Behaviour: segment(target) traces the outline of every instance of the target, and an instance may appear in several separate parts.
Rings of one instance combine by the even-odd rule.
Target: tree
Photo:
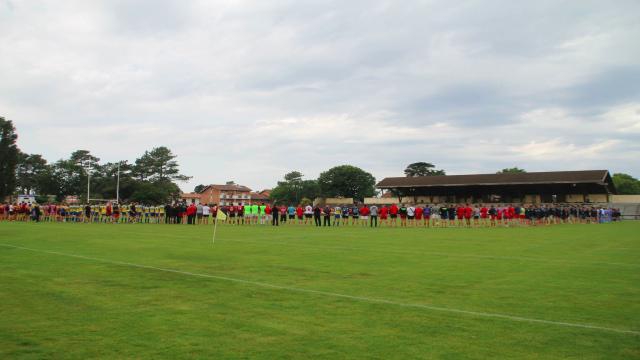
[[[90,151],[86,150],[75,150],[71,155],[69,160],[78,163],[83,163],[88,161],[92,163],[97,163],[101,160],[100,159],[92,155],[91,155]]]
[[[630,175],[622,173],[615,173],[612,177],[613,182],[618,194],[625,195],[636,195],[640,194],[640,180],[635,178]]]
[[[175,183],[165,180],[163,181],[158,181],[153,183],[149,182],[138,182],[136,185],[136,189],[131,196],[129,200],[145,204],[150,204],[154,205],[166,203],[179,195],[180,191],[179,187]]]
[[[348,197],[361,200],[365,197],[373,196],[375,192],[375,178],[369,173],[357,167],[349,165],[341,165],[330,169],[320,174],[318,181],[322,197]]]
[[[501,174],[518,173],[526,173],[526,170],[516,167],[512,167],[514,168],[505,168],[497,172],[497,174]]]
[[[444,170],[436,170],[434,165],[430,163],[424,162],[417,162],[411,164],[407,166],[404,172],[407,177],[428,176],[442,175],[446,175]]]
[[[29,194],[33,190],[42,195],[42,183],[47,181],[46,177],[49,173],[49,167],[46,160],[39,154],[26,154],[20,152],[16,172],[17,187],[19,191],[25,194]]]
[[[287,173],[284,177],[285,181],[289,182],[290,183],[298,183],[302,182],[303,174],[298,171],[294,171]]]
[[[320,195],[319,187],[316,180],[303,180],[303,175],[297,171],[293,171],[284,175],[284,181],[279,181],[276,187],[271,190],[270,197],[271,199],[290,204],[299,204],[303,198],[314,198]]]
[[[206,187],[206,185],[202,184],[198,184],[200,185],[195,186],[194,191],[196,193],[201,193]]]
[[[0,117],[0,201],[3,201],[6,196],[14,193],[16,185],[16,168],[18,161],[18,157],[19,151],[16,144],[18,136],[11,120],[6,120],[2,117]]]
[[[64,196],[69,195],[79,195],[84,193],[86,184],[86,176],[84,176],[85,170],[77,163],[79,162],[70,159],[64,160],[61,159],[54,163],[52,175],[56,180],[58,184],[58,192],[56,195]]]
[[[136,159],[135,163],[134,174],[139,180],[162,181],[168,180],[171,181],[186,181],[190,179],[190,177],[180,174],[179,173],[179,167],[177,161],[174,160],[177,156],[172,153],[169,149],[163,146],[160,146],[144,153],[141,158]]]

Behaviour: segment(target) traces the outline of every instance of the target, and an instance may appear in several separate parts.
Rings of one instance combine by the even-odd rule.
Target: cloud
[[[147,149],[166,144],[179,156],[182,172],[195,176],[183,189],[190,190],[195,184],[234,180],[256,189],[270,187],[289,170],[300,170],[310,178],[337,164],[351,163],[372,172],[377,178],[399,175],[408,163],[427,160],[452,173],[494,172],[504,167],[518,166],[531,170],[606,168],[619,172],[640,173],[636,159],[640,153],[640,64],[638,2],[559,4],[555,1],[520,3],[500,1],[455,3],[440,1],[333,1],[302,3],[294,1],[74,1],[56,2],[45,0],[37,2],[0,2],[0,45],[9,52],[0,59],[0,115],[15,121],[20,135],[19,144],[23,151],[41,153],[52,162],[78,148],[90,149],[105,161],[133,160]]]

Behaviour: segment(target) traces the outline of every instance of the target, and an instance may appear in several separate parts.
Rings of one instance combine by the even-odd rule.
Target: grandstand
[[[490,174],[454,175],[411,177],[395,177],[385,178],[376,185],[380,189],[389,191],[399,198],[406,197],[414,198],[416,203],[436,203],[453,202],[460,203],[469,202],[498,203],[502,202],[539,204],[544,203],[609,203],[611,196],[617,194],[608,170],[587,170],[585,171],[568,171]]]

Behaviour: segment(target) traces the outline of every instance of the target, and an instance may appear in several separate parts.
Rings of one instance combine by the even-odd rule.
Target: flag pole
[[[215,242],[215,238],[217,226],[217,216],[214,220],[214,228],[212,242],[212,244],[213,246]]]

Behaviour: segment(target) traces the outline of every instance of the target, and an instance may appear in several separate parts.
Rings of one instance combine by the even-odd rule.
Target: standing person
[[[481,215],[481,209],[478,204],[475,204],[475,206],[473,209],[473,215],[474,223],[474,227],[478,227]]]
[[[457,223],[459,227],[462,227],[464,222],[464,218],[465,210],[462,204],[458,204],[456,208]]]
[[[449,221],[451,226],[455,226],[456,225],[457,207],[453,204],[452,203],[449,207],[449,213],[448,211],[449,217]]]
[[[138,222],[139,220],[141,208],[141,206],[136,206],[136,203],[132,203],[130,210],[130,222]]]
[[[304,223],[306,226],[307,222],[311,222],[311,219],[314,214],[314,208],[309,204],[305,206],[304,213],[305,219]]]
[[[348,225],[350,213],[350,209],[346,204],[342,206],[342,210],[341,215],[342,219],[342,223],[344,226]]]
[[[486,227],[488,225],[487,220],[488,222],[488,215],[489,209],[483,204],[481,204],[480,213],[481,222],[482,226]]]
[[[279,210],[280,210],[276,203],[274,203],[272,207],[267,206],[269,213],[272,213],[271,222],[272,226],[279,226]]]
[[[304,212],[304,210],[301,204],[298,204],[298,206],[296,208],[297,224],[299,225],[303,224]],[[306,224],[306,220],[304,220],[305,222]]]
[[[356,203],[351,207],[351,211],[350,211],[352,219],[352,225],[356,225],[359,221],[360,214],[360,210]]]
[[[401,204],[401,205],[398,212],[399,215],[401,220],[401,225],[402,227],[406,227],[407,225],[407,207],[403,204]]]
[[[168,203],[161,207],[161,209],[163,209],[164,218],[163,220],[165,224],[170,224],[173,215],[172,212],[172,206]]]
[[[320,225],[321,227],[321,212],[322,212],[321,208],[317,205],[312,209],[315,223],[315,226],[319,227]]]
[[[285,223],[286,225],[288,209],[285,205],[281,205],[283,206],[279,207],[280,218],[280,222]]]
[[[465,207],[464,210],[464,214],[466,225],[467,227],[471,227],[471,219],[473,214],[473,210],[468,203]]]
[[[378,225],[378,207],[374,204],[369,208],[370,216],[370,227],[377,227]]]
[[[289,224],[292,225],[295,223],[296,213],[296,209],[293,205],[289,205],[289,206],[287,209],[287,211],[289,219]]]
[[[203,223],[205,224],[209,224],[210,208],[211,207],[207,204],[204,204],[202,208]]]
[[[415,208],[414,214],[415,221],[414,226],[418,226],[422,225],[423,213],[423,207],[419,205],[416,205]]]
[[[490,219],[490,226],[495,228],[496,224],[497,211],[493,204],[488,210],[488,212]]]
[[[32,211],[32,215],[33,221],[38,222],[40,221],[41,213],[41,211],[39,206],[37,203],[33,206]]]
[[[260,225],[264,225],[265,223],[266,216],[265,211],[266,207],[264,203],[261,203],[258,208],[259,214],[259,221]]]
[[[399,209],[398,207],[394,202],[389,209],[390,219],[391,226],[397,227],[397,220]]]
[[[120,219],[120,205],[117,203],[115,203],[113,207],[113,213],[114,223],[118,223]]]
[[[449,208],[444,204],[442,204],[439,211],[440,215],[440,223],[441,227],[447,227]]]
[[[214,203],[210,208],[211,215],[212,217],[212,221],[214,221],[215,222],[217,218],[217,214],[219,210],[217,203]]]
[[[416,209],[413,205],[409,205],[407,208],[407,214],[408,222],[410,226],[414,226],[415,224],[415,217]]]
[[[275,216],[277,217],[278,215],[277,213],[273,213],[272,209],[269,204],[266,204],[265,211],[266,219],[267,223],[271,222],[272,221],[272,217]]]
[[[331,208],[329,205],[325,205],[324,210],[323,208],[324,217],[324,221],[323,226],[331,226]]]
[[[202,203],[198,203],[196,206],[196,222],[197,224],[201,224],[203,220],[203,207]]]
[[[91,207],[88,203],[84,208],[84,222],[87,223],[91,222],[91,213],[92,215],[91,208]]]
[[[365,204],[363,204],[359,211],[360,215],[360,222],[363,227],[368,225],[369,221],[369,217],[370,211],[369,207]]]
[[[228,216],[229,222],[232,225],[236,223],[236,218],[237,212],[236,206],[233,205],[233,203],[229,204],[231,205],[226,206],[226,212]]]
[[[425,205],[423,209],[423,213],[424,223],[426,227],[430,227],[431,224],[432,210],[430,205]]]
[[[380,209],[380,222],[381,226],[384,225],[386,225],[387,221],[388,213],[389,213],[389,209],[386,205],[382,205],[382,206]]]
[[[245,216],[246,206],[245,206],[241,203],[236,206],[237,217],[237,221],[238,225],[244,225],[245,223]]]
[[[342,207],[339,205],[333,209],[334,215],[334,226],[339,226],[340,224],[342,211]]]
[[[113,210],[113,206],[111,202],[110,203],[109,201],[105,207],[105,221],[103,222],[107,222],[111,223],[112,221]]]
[[[186,211],[187,219],[187,224],[191,225],[195,225],[197,212],[197,206],[193,202],[187,207]]]

